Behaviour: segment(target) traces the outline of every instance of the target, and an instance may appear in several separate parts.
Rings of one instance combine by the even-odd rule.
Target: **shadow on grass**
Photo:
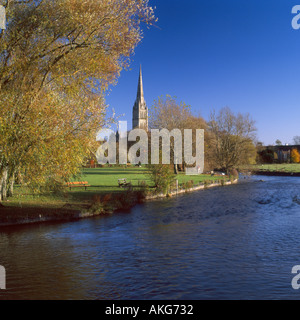
[[[117,176],[126,175],[142,175],[148,173],[145,171],[126,170],[122,171],[83,171],[81,174],[81,176],[90,175],[100,175],[98,176],[105,175],[119,175]]]

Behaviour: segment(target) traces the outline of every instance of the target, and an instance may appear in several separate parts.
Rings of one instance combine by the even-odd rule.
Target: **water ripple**
[[[45,224],[38,226],[23,226],[0,232],[0,264],[7,268],[7,290],[0,292],[0,299],[253,299],[297,299],[297,292],[291,290],[291,269],[295,264],[299,264],[300,234],[297,227],[300,223],[300,178],[266,177],[262,183],[256,177],[235,185],[206,190],[169,199],[150,202],[136,207],[129,213],[119,213],[107,218],[98,218],[63,224]]]

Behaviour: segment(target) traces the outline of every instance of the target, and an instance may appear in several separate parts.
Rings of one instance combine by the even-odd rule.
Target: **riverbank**
[[[240,168],[240,172],[244,172],[246,174],[265,176],[272,176],[293,177],[300,177],[300,164],[298,163],[288,164],[290,163],[286,163],[282,164],[259,164],[255,165],[247,166]]]
[[[166,194],[146,194],[142,191],[125,190],[120,193],[114,195],[110,194],[99,195],[89,206],[85,205],[85,209],[79,209],[76,205],[73,209],[71,205],[66,205],[62,207],[48,208],[42,206],[32,207],[17,207],[0,205],[0,227],[4,227],[29,224],[34,224],[48,222],[63,222],[74,221],[87,218],[106,215],[122,210],[129,210],[137,204],[146,201],[178,196],[183,194],[220,186],[224,186],[237,183],[238,179],[235,180],[221,180],[211,181],[211,183],[203,183],[193,186],[186,186],[181,189],[174,190]]]
[[[290,172],[278,171],[274,171],[261,170],[257,171],[251,171],[252,176],[253,175],[270,176],[294,177],[300,177],[300,173],[298,172]]]
[[[219,181],[211,183],[212,184],[203,184],[189,188],[190,189],[184,189],[173,191],[169,193],[166,195],[161,193],[161,194],[154,195],[150,195],[146,197],[146,200],[152,200],[164,198],[169,197],[173,197],[179,195],[206,189],[216,187],[225,186],[238,183],[239,180],[237,179],[233,180],[223,181],[223,183],[219,182]]]

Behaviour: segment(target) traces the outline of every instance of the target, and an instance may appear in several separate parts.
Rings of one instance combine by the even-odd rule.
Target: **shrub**
[[[36,184],[34,183],[29,185],[29,187],[33,192],[34,193],[47,193],[51,192],[55,194],[62,194],[66,189],[64,186],[65,183],[63,181],[59,181],[55,179],[51,178],[47,179],[44,185]]]
[[[229,175],[230,179],[232,176],[234,180],[235,179],[238,178],[238,174],[239,175],[237,170],[236,169],[232,169],[229,171]]]
[[[146,182],[144,181],[139,181],[138,185],[138,189],[135,191],[136,197],[138,202],[143,202],[145,199],[149,191],[149,188]]]
[[[99,202],[94,202],[91,206],[90,208],[91,212],[96,213],[101,213],[99,214],[106,213],[105,207],[104,207],[103,203]]]
[[[191,181],[187,181],[185,184],[185,190],[187,190],[187,191],[193,188],[194,185],[193,180],[189,180]]]
[[[159,164],[151,165],[153,164],[149,165],[148,166],[148,174],[150,179],[154,184],[155,189],[157,193],[163,192],[161,193],[167,194],[169,191],[171,186],[175,179],[175,176],[173,171],[170,167],[169,165]]]
[[[264,149],[266,150],[263,150],[259,152],[258,151],[259,162],[267,164],[265,163],[273,163],[274,161],[274,153],[273,151],[269,149]]]
[[[93,201],[91,206],[90,208],[91,212],[96,213],[103,213],[105,212],[105,208],[104,203],[102,200],[100,195],[94,195],[93,197]]]

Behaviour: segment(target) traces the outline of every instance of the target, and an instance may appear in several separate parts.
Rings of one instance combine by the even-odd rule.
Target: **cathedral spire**
[[[138,83],[137,97],[137,101],[139,101],[143,102],[144,100],[143,82],[142,77],[142,68],[140,64],[139,80]]]
[[[134,130],[136,128],[143,129],[147,131],[148,131],[148,110],[145,99],[144,98],[143,81],[142,76],[142,69],[140,64],[139,78],[138,83],[137,95],[135,103],[133,109],[133,126]]]

